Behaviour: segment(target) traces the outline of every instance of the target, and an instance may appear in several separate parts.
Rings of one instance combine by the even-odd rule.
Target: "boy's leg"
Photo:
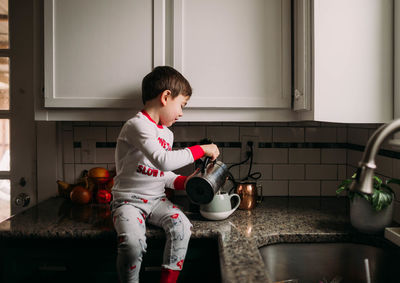
[[[148,221],[152,224],[163,228],[166,233],[166,243],[164,251],[163,264],[163,269],[168,269],[167,271],[163,270],[163,276],[176,277],[175,282],[181,268],[182,269],[190,238],[192,225],[188,219],[179,208],[172,203],[167,198],[162,198],[158,204],[154,206],[154,208],[151,213]],[[166,282],[174,282],[174,281],[163,281]]]
[[[124,204],[113,210],[113,221],[118,237],[117,270],[121,283],[130,282],[139,282],[139,273],[143,254],[146,250],[145,224],[145,220],[141,210],[130,204]]]

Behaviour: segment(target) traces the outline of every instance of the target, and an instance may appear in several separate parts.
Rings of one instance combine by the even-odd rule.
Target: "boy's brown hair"
[[[192,89],[189,83],[183,76],[183,75],[173,68],[168,66],[158,66],[151,72],[144,77],[142,81],[142,100],[144,105],[146,102],[155,98],[161,93],[166,90],[170,90],[171,94],[174,98],[180,94],[187,96],[191,96],[192,92]]]

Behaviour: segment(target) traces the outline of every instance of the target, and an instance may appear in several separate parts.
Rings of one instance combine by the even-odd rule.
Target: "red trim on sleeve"
[[[204,151],[201,147],[200,145],[194,145],[196,146],[188,147],[190,150],[193,156],[194,160],[200,159],[200,158],[204,156]]]
[[[141,110],[141,113],[145,116],[152,122],[157,125],[158,128],[163,129],[163,125],[157,124],[145,110],[143,110],[145,109]]]
[[[182,190],[186,189],[184,187],[185,182],[188,177],[186,176],[179,176],[175,178],[174,182],[174,186],[175,190]]]

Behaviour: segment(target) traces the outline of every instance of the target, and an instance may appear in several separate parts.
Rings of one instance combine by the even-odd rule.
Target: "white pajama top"
[[[178,150],[172,150],[173,138],[173,133],[167,127],[156,124],[144,109],[124,124],[118,137],[115,154],[116,170],[116,175],[114,179],[113,194],[114,199],[119,198],[123,198],[132,193],[145,197],[160,197],[165,196],[165,187],[180,190],[184,189],[184,183],[187,177],[178,175],[172,172],[173,171],[189,164],[204,156],[204,150],[198,145]]]

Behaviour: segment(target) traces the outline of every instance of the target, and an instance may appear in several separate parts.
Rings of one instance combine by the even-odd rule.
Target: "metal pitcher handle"
[[[205,170],[210,160],[210,158],[211,157],[207,156],[204,161],[203,164],[202,168],[201,169],[201,173],[204,174],[205,172]]]
[[[258,184],[256,185],[257,191],[257,193],[259,188],[260,188],[260,192],[257,200],[257,203],[261,203],[263,200],[263,189],[262,184]]]

